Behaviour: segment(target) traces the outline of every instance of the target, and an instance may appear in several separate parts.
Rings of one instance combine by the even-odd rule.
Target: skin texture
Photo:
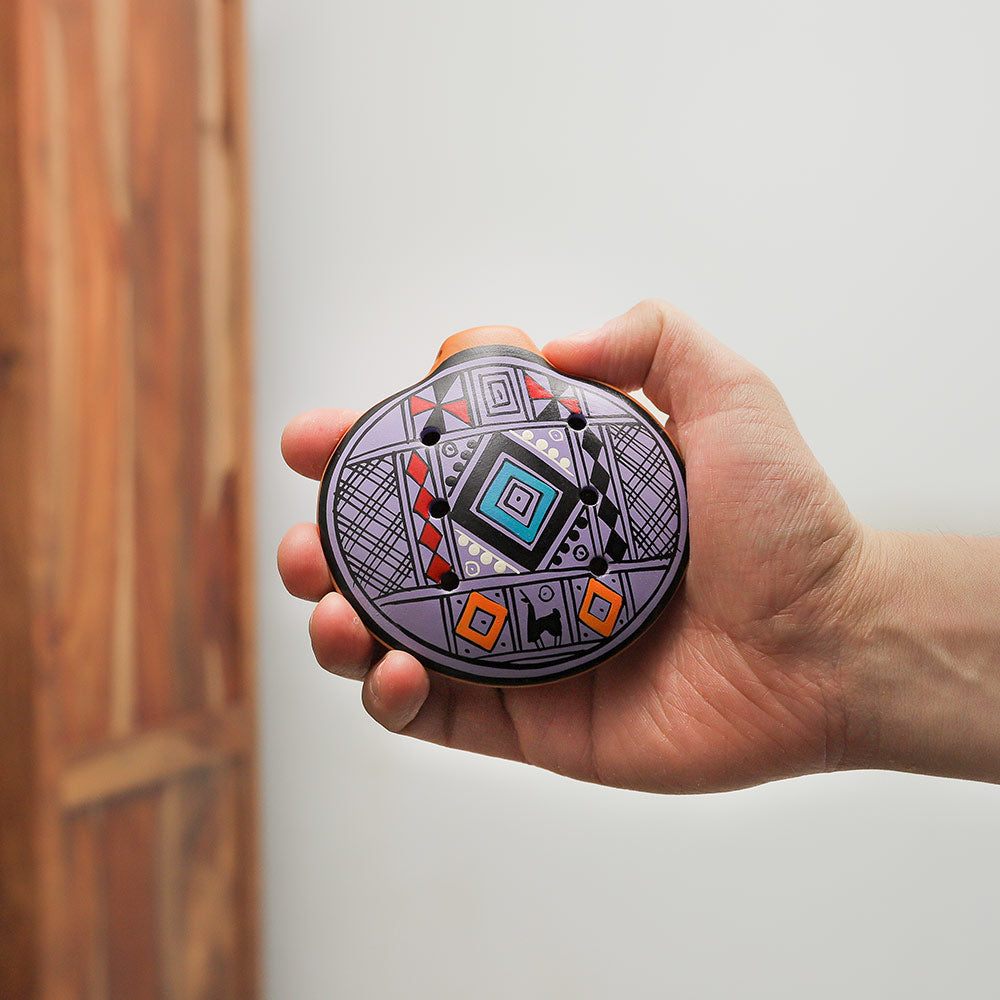
[[[703,792],[737,788],[787,776],[873,763],[878,727],[873,718],[879,687],[860,669],[872,630],[872,595],[883,548],[877,536],[856,520],[807,447],[777,390],[763,373],[719,343],[679,310],[652,299],[595,330],[549,344],[543,353],[558,368],[630,389],[641,387],[658,407],[672,416],[668,426],[686,462],[689,498],[691,558],[687,576],[670,606],[642,638],[616,657],[588,674],[533,688],[489,689],[430,674],[411,655],[375,644],[345,599],[332,591],[315,524],[301,524],[288,531],[279,548],[277,564],[290,593],[318,603],[308,626],[318,662],[329,671],[362,681],[363,707],[386,729],[452,747],[519,760],[579,779],[657,792]],[[357,414],[338,410],[315,410],[294,419],[283,434],[282,451],[292,470],[319,480],[329,456]]]

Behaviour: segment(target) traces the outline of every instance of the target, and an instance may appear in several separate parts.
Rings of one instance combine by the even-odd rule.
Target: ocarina
[[[521,330],[489,326],[454,335],[445,342],[428,377],[373,406],[349,429],[327,464],[320,491],[317,520],[333,581],[375,637],[386,646],[410,651],[428,668],[460,679],[495,686],[538,684],[580,673],[618,653],[652,623],[677,589],[688,561],[688,518],[683,464],[668,434],[647,410],[625,393],[590,379],[570,377],[551,367]]]

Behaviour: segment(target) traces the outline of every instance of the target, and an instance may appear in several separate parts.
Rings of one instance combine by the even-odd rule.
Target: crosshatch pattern
[[[490,684],[535,683],[586,669],[625,646],[657,615],[679,581],[687,556],[687,520],[683,476],[679,459],[662,428],[635,401],[605,386],[560,375],[539,356],[511,346],[467,349],[451,357],[422,382],[374,407],[352,428],[331,460],[321,489],[319,519],[326,554],[336,580],[375,634],[388,645],[411,650],[431,668]]]
[[[337,501],[337,518],[343,529],[340,536],[341,545],[354,578],[366,592],[381,596],[398,591],[405,585],[414,581],[414,565],[406,538],[400,495],[392,458],[384,457],[349,466],[345,471]]]

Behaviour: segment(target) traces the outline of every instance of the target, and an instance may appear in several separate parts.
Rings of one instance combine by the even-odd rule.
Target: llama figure
[[[545,615],[538,617],[530,600],[522,594],[522,599],[528,606],[527,638],[529,642],[534,642],[537,648],[545,648],[541,637],[547,633],[551,634],[554,640],[553,645],[558,645],[562,634],[561,612],[557,607]]]

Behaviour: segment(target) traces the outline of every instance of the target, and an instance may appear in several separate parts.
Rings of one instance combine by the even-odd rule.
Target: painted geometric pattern
[[[578,612],[580,621],[595,632],[606,637],[611,635],[622,607],[623,597],[596,578],[591,578],[588,582],[586,591]]]
[[[611,561],[621,560],[625,556],[627,549],[626,539],[617,531],[620,525],[621,515],[610,492],[611,475],[608,466],[608,457],[601,437],[589,429],[583,431],[582,447],[587,457],[587,466],[590,485],[598,492],[597,516],[601,523],[604,540],[604,547]]]
[[[509,346],[467,349],[446,360],[427,379],[372,408],[347,434],[329,464],[321,489],[320,526],[327,558],[336,581],[371,630],[387,645],[408,649],[434,669],[489,684],[535,683],[581,671],[613,654],[648,626],[675,588],[686,563],[687,525],[686,497],[680,460],[660,427],[628,397],[602,385],[561,375],[536,355]]]
[[[524,373],[523,378],[528,394],[534,405],[534,417],[541,421],[556,420],[568,413],[581,414],[580,404],[569,382],[552,376],[540,378]]]
[[[411,452],[406,465],[406,474],[416,485],[417,491],[410,507],[419,519],[419,531],[417,541],[421,555],[428,554],[420,560],[426,576],[435,583],[440,583],[445,573],[452,570],[451,564],[439,554],[438,550],[444,538],[443,533],[432,521],[432,506],[436,498],[427,487],[429,467],[417,452]]]
[[[427,428],[433,428],[440,433],[470,425],[468,402],[464,395],[462,382],[456,374],[440,378],[433,382],[429,391],[414,392],[409,399],[409,409],[418,433]]]
[[[558,493],[552,486],[534,476],[531,472],[508,459],[504,458],[498,473],[489,480],[477,507],[478,512],[510,531],[527,544],[532,544],[537,537],[546,515]]]
[[[581,505],[578,486],[562,469],[521,440],[503,433],[487,436],[468,461],[461,482],[455,489],[451,518],[463,531],[480,539],[507,562],[520,570],[533,572],[540,569],[559,540],[567,522]]]
[[[346,467],[336,494],[335,508],[338,540],[356,583],[367,592],[382,596],[415,584],[413,561],[406,540],[399,493],[395,486],[395,472],[391,457],[357,463]]]
[[[501,604],[473,590],[470,594],[465,608],[455,628],[456,635],[467,640],[487,651],[493,650],[508,615],[507,609]]]
[[[660,460],[657,441],[638,424],[608,427],[613,450],[617,458],[626,507],[630,513],[630,522],[637,555],[652,557],[668,557],[676,551],[679,538],[679,498],[676,486],[672,482],[666,490],[656,488],[653,474]]]

